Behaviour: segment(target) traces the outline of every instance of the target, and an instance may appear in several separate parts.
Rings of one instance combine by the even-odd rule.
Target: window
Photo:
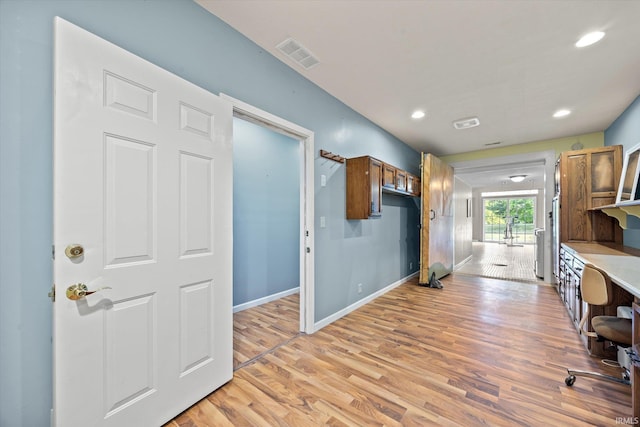
[[[483,199],[483,240],[487,242],[502,242],[510,244],[533,244],[535,241],[534,231],[535,227],[535,197],[505,197],[503,198],[487,198]]]

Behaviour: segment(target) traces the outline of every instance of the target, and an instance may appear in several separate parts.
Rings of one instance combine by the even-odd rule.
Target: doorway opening
[[[222,98],[232,102],[234,115],[234,355],[234,369],[244,365],[301,334],[314,332],[313,251],[313,132],[221,93]]]
[[[555,150],[548,150],[538,152],[524,153],[499,157],[490,157],[468,161],[452,162],[456,177],[471,187],[471,197],[472,201],[471,218],[472,248],[468,245],[457,254],[456,263],[461,268],[456,268],[456,272],[466,269],[470,263],[475,263],[479,259],[472,247],[483,245],[494,245],[503,249],[509,248],[518,249],[504,244],[484,242],[483,211],[483,198],[499,196],[480,195],[484,192],[518,191],[537,190],[538,194],[532,195],[536,200],[534,237],[536,228],[548,231],[540,234],[542,241],[542,253],[535,252],[537,261],[540,255],[544,263],[538,263],[545,283],[553,283],[551,256],[550,222],[547,210],[551,208],[551,203],[554,192],[554,179],[556,156]],[[509,180],[510,175],[526,174],[530,179],[525,182],[516,184]],[[533,251],[534,245],[524,245],[523,248],[529,248]],[[504,227],[498,227],[501,231],[499,235],[504,236]],[[535,260],[528,263],[532,271]],[[462,215],[462,221],[470,221]],[[455,227],[458,228],[461,223],[457,222]],[[515,194],[508,197],[521,197]],[[497,231],[494,239],[498,238]],[[514,239],[514,244],[519,240]]]
[[[536,227],[536,197],[531,197],[522,196],[518,197],[483,198],[483,242],[500,242],[512,246],[516,245],[535,244],[535,238],[534,232]]]

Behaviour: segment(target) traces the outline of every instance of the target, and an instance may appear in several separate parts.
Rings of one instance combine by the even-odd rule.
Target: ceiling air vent
[[[480,123],[478,118],[476,117],[472,117],[468,118],[462,119],[452,122],[455,129],[459,130],[466,129],[474,127],[479,126]]]
[[[277,48],[292,60],[300,65],[305,69],[309,69],[319,63],[319,60],[307,49],[294,39],[290,38],[277,45]]]

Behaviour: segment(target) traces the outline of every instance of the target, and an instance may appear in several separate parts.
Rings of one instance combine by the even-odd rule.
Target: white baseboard
[[[420,273],[416,272],[399,280],[372,294],[367,296],[362,299],[327,317],[319,321],[314,324],[314,332],[315,332],[368,303],[380,296],[404,283]]]
[[[458,269],[463,265],[468,262],[472,259],[472,255],[469,255],[468,257],[459,263],[453,266],[454,271]]]
[[[244,303],[233,307],[233,313],[239,312],[257,306],[276,300],[299,292],[300,288],[297,287],[271,295],[261,298]]]

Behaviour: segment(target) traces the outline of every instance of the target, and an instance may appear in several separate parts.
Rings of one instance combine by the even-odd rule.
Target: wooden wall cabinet
[[[622,167],[622,146],[614,146],[563,152],[561,156],[559,165],[560,175],[560,242],[588,242],[593,241],[622,243],[622,231],[616,221],[602,212],[592,210],[595,208],[615,203]]]
[[[420,179],[416,176],[389,164],[369,156],[346,159],[346,195],[347,219],[366,219],[381,216],[381,203],[382,191],[403,196],[420,196]]]
[[[416,176],[411,174],[407,174],[407,192],[411,194],[416,197],[420,196],[421,194],[421,183],[420,178]]]
[[[409,191],[408,186],[408,180],[410,176],[414,180],[418,178],[403,170],[397,168],[387,163],[383,163],[383,177],[382,182],[383,190],[387,191],[391,190],[391,192],[408,193],[411,195],[415,195],[414,191]]]
[[[382,213],[381,209],[383,166],[382,162],[374,158],[366,156],[346,160],[346,201],[347,219],[367,219],[371,217],[378,217]]]

